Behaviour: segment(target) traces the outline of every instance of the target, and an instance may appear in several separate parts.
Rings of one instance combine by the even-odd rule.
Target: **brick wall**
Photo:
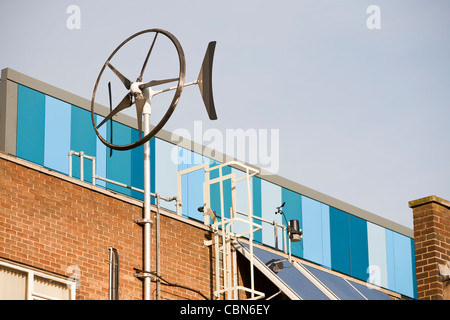
[[[120,274],[119,295],[120,299],[134,300],[143,298],[143,282],[134,276],[137,271],[133,268],[142,269],[142,227],[134,222],[142,217],[142,203],[133,199],[111,193],[6,155],[0,156],[0,257],[68,277],[73,276],[73,265],[80,271],[80,286],[77,290],[77,300],[108,300],[109,268],[107,261],[109,257],[108,246],[118,249],[120,264]],[[169,282],[200,291],[210,299],[212,296],[212,265],[210,249],[203,244],[209,231],[200,225],[169,213],[161,214],[161,276]],[[198,293],[175,286],[161,285],[161,298],[176,299],[204,299]],[[155,225],[152,226],[152,271],[156,270],[156,254]],[[156,285],[152,281],[152,299],[154,299]]]
[[[450,287],[449,282],[442,278],[439,269],[439,265],[444,266],[450,261],[450,202],[435,196],[432,196],[412,201],[408,204],[413,210],[414,232],[416,263],[417,289],[418,299],[435,300],[450,299],[449,295]]]

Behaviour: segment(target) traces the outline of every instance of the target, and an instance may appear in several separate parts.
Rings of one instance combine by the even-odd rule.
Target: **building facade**
[[[1,218],[3,224],[0,257],[5,259],[5,268],[12,268],[11,264],[24,265],[36,272],[49,271],[48,277],[62,277],[64,281],[76,280],[83,284],[83,274],[98,274],[89,276],[89,286],[77,294],[79,299],[106,299],[108,293],[105,276],[109,267],[103,256],[108,254],[108,247],[117,248],[120,256],[120,270],[128,270],[121,274],[121,299],[141,299],[141,280],[134,275],[142,265],[142,228],[133,221],[142,215],[143,163],[143,148],[110,153],[98,139],[92,127],[89,101],[9,69],[3,69],[0,85],[0,142],[3,189]],[[251,179],[252,205],[253,215],[262,228],[255,235],[254,242],[283,253],[288,249],[283,237],[284,218],[274,212],[283,202],[285,218],[298,220],[303,233],[302,242],[290,244],[292,257],[365,283],[374,284],[398,297],[417,298],[414,234],[412,230],[281,177],[258,171]],[[200,298],[199,292],[211,298],[214,269],[211,257],[212,248],[204,245],[205,237],[210,231],[204,215],[198,210],[204,203],[205,170],[192,171],[177,179],[179,172],[205,163],[209,169],[223,164],[224,155],[161,131],[151,142],[151,191],[167,198],[178,197],[178,201],[161,201],[161,263],[166,280],[179,286],[166,286],[168,298],[182,297],[192,299]],[[226,215],[235,191],[237,209],[245,211],[246,188],[237,187],[234,191],[228,181],[210,187],[211,207],[218,215]],[[134,120],[122,115],[102,127],[106,136],[112,129],[114,141],[124,144],[134,141],[138,133]],[[211,178],[233,174],[237,177],[245,175],[237,165],[222,167],[220,173],[211,172]],[[98,123],[107,115],[108,109],[95,116]],[[79,273],[82,279],[70,276]]]

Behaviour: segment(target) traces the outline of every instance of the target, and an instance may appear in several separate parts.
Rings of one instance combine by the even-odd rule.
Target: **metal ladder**
[[[199,170],[205,170],[205,180],[203,186],[203,194],[204,202],[203,207],[204,223],[210,226],[213,236],[212,240],[204,242],[206,246],[214,245],[215,294],[216,299],[233,300],[239,300],[240,291],[248,292],[250,301],[263,298],[265,294],[254,289],[254,271],[253,258],[250,259],[250,287],[238,286],[237,255],[231,243],[239,237],[248,237],[251,254],[253,251],[253,233],[262,229],[261,225],[254,223],[253,218],[252,198],[250,186],[250,178],[260,172],[253,168],[236,161],[231,161],[217,166],[211,167],[206,163],[180,171],[177,178],[178,182],[178,193],[177,198],[181,200],[181,176]],[[247,192],[247,204],[248,212],[245,219],[239,217],[236,208],[236,185],[241,182],[246,182]],[[219,184],[220,188],[220,216],[218,216],[211,210],[211,202],[210,187],[215,184]],[[223,181],[231,180],[231,208],[225,208],[224,201],[224,186]],[[234,173],[222,175],[222,169],[228,166],[232,166],[243,172],[244,176],[238,179]],[[236,234],[234,228],[237,222],[247,224],[248,229],[240,234]],[[217,178],[211,179],[210,173],[218,169],[219,174]],[[224,215],[226,209],[229,209],[229,218]],[[179,203],[178,214],[181,215],[181,203]]]

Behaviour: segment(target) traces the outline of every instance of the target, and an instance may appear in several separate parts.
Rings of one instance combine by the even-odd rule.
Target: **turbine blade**
[[[105,123],[109,120],[115,115],[121,111],[131,106],[132,104],[131,98],[131,94],[129,92],[122,100],[114,110],[112,110],[108,116],[104,118],[102,122],[98,125],[97,124],[97,129],[98,129]]]
[[[127,89],[128,90],[129,90],[131,86],[131,82],[121,73],[114,67],[110,63],[109,61],[105,62],[107,63],[108,67],[112,70],[125,86]]]
[[[141,82],[143,77],[143,74],[145,70],[146,66],[152,51],[158,35],[158,32],[156,32],[156,33],[151,46],[149,50],[143,65],[141,71],[140,75],[137,81]]]
[[[146,88],[155,86],[167,83],[174,82],[179,80],[179,78],[170,78],[172,79],[157,80],[153,80],[147,83],[141,85],[138,87],[142,90]]]
[[[111,82],[108,82],[109,101],[110,111],[111,114],[112,112],[112,95]],[[111,119],[110,130],[110,136],[111,144],[113,144],[113,128],[112,121]],[[113,150],[114,149],[110,148],[110,157],[112,156]]]

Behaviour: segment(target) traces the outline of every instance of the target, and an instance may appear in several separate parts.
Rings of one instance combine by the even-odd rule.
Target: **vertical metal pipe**
[[[108,248],[109,252],[109,261],[108,259],[109,267],[109,300],[112,300],[112,295],[113,297],[112,291],[113,283],[112,285],[113,273],[112,259],[113,261],[112,254],[112,247],[110,247]]]
[[[150,272],[151,268],[151,212],[150,208],[151,204],[150,183],[150,140],[144,144],[144,223],[144,270],[146,273]],[[150,105],[147,101],[144,107],[144,137],[150,132]],[[149,275],[144,277],[144,300],[151,300],[151,279]]]
[[[96,183],[96,158],[94,157],[92,157],[92,183],[95,187]]]
[[[156,223],[156,272],[158,277],[156,280],[156,282],[157,300],[160,300],[160,295],[161,285],[159,275],[160,277],[160,196],[157,192],[156,195],[157,208]]]
[[[84,181],[84,152],[82,151],[79,152],[80,158],[80,180],[83,181]]]
[[[71,149],[69,152],[69,176],[72,177],[72,158],[73,152]]]

